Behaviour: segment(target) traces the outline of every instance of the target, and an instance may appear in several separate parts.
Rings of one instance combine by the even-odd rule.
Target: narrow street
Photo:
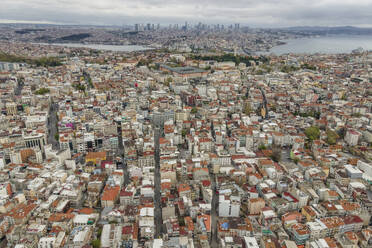
[[[259,89],[261,91],[263,98],[263,106],[265,109],[265,118],[269,117],[268,116],[267,100],[266,97],[265,92],[260,86]]]
[[[16,88],[14,92],[15,95],[17,96],[21,95],[21,92],[23,88],[24,84],[24,83],[19,80],[16,82],[18,83]]]
[[[59,150],[59,142],[55,139],[55,135],[58,134],[58,126],[57,128],[58,123],[57,116],[58,108],[58,104],[52,102],[49,110],[48,125],[48,144],[52,144],[52,148],[58,150]]]
[[[218,247],[217,233],[218,229],[217,229],[218,209],[218,196],[216,192],[216,177],[214,173],[212,173],[212,169],[210,166],[209,171],[212,189],[213,194],[211,204],[211,244],[210,242],[211,247]]]
[[[154,202],[155,208],[154,212],[155,224],[155,238],[159,238],[163,234],[162,227],[163,223],[162,216],[161,195],[161,186],[160,165],[160,156],[159,139],[161,136],[161,130],[159,127],[155,127],[154,130],[155,153],[155,171],[154,175],[155,191]]]
[[[124,181],[123,186],[125,187],[129,184],[130,180],[129,175],[127,168],[127,163],[125,159],[125,150],[122,134],[121,122],[117,122],[116,125],[117,123],[118,141],[118,154],[120,155],[121,159],[124,176]]]

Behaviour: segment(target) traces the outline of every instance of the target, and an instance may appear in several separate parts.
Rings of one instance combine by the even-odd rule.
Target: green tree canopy
[[[314,140],[319,139],[320,133],[320,132],[319,128],[315,126],[312,126],[306,129],[305,130],[305,134],[309,140],[313,141]]]
[[[196,107],[193,107],[191,111],[192,114],[196,114],[198,111]]]
[[[248,103],[245,103],[244,109],[244,113],[247,115],[249,115],[252,111],[252,109],[250,103],[246,102]]]
[[[41,88],[37,90],[34,92],[36,95],[44,95],[50,92],[51,91],[47,88]]]
[[[93,247],[94,248],[100,248],[101,244],[101,241],[98,239],[96,239],[92,241],[91,244]]]
[[[169,77],[164,81],[164,85],[168,86],[168,88],[171,82],[172,82],[172,78],[170,77]]]
[[[265,150],[266,148],[267,147],[263,144],[260,144],[258,147],[259,150]]]
[[[329,129],[328,128],[326,132],[327,136],[327,140],[326,140],[328,144],[332,145],[336,144],[337,140],[339,137],[339,135],[334,131]]]

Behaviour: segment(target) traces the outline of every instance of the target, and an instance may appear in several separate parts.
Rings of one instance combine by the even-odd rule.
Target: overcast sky
[[[254,27],[316,26],[338,26],[347,25],[372,27],[372,0],[0,0],[0,22],[24,22],[47,23],[80,24],[109,25],[118,25],[149,22],[166,24],[171,23],[182,23],[186,21],[193,23],[201,22],[208,23],[239,23]]]

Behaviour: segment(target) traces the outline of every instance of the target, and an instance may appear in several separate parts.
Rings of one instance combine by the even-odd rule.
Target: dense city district
[[[231,54],[218,51],[200,52],[178,46],[172,50],[163,47],[133,52],[108,51],[31,43],[3,41],[0,45],[0,207],[0,246],[22,248],[135,247],[158,248],[162,247],[199,248],[368,248],[372,247],[372,229],[370,220],[372,212],[372,54],[359,49],[350,54],[276,55],[244,55],[232,45]]]

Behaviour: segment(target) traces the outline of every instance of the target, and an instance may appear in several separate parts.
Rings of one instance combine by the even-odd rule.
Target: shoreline
[[[33,43],[31,44],[41,45],[58,46],[62,47],[75,48],[83,48],[96,50],[100,50],[118,52],[139,52],[153,50],[157,48],[151,46],[137,45],[119,45],[103,44],[83,43]],[[133,49],[130,48],[135,48]]]

